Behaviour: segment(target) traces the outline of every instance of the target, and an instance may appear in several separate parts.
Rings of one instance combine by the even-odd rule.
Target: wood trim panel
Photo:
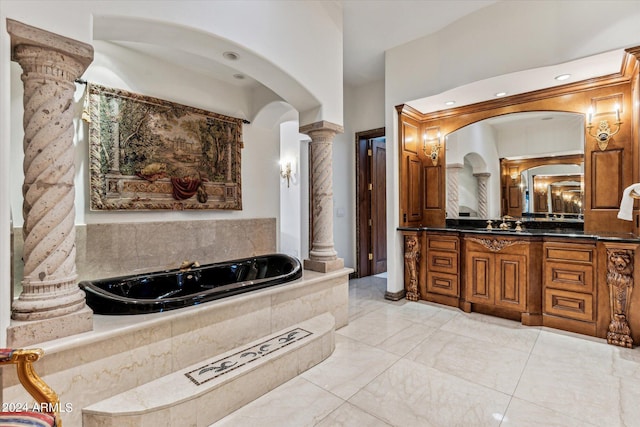
[[[545,271],[544,286],[567,290],[592,293],[594,291],[593,272],[593,267],[585,265],[581,265],[565,263],[545,262]]]
[[[425,166],[424,169],[425,197],[424,196],[425,203],[424,210],[438,210],[442,209],[442,200],[444,199],[441,193],[443,193],[445,187],[441,180],[441,166]]]
[[[402,146],[404,151],[417,155],[420,144],[420,140],[419,136],[418,127],[409,123],[403,121],[402,125],[403,129],[402,128],[403,133]]]
[[[617,211],[622,197],[623,185],[622,183],[623,149],[614,149],[616,150],[598,151],[592,151],[591,156],[591,172],[590,176],[591,180],[591,210],[604,209],[612,209]],[[603,179],[606,175],[607,179]]]
[[[407,157],[407,175],[407,200],[406,207],[407,221],[412,222],[418,222],[422,220],[422,194],[423,182],[421,173],[422,165],[420,161],[417,157]]]
[[[528,285],[527,270],[527,257],[522,255],[501,255],[496,255],[496,261],[495,272],[496,276],[495,281],[497,287],[494,301],[495,305],[520,311],[526,311],[526,290]]]
[[[466,261],[465,265],[466,271],[465,280],[466,278],[467,301],[474,303],[489,304],[493,304],[494,300],[493,290],[494,284],[494,262],[493,255],[482,252],[468,251],[466,254]]]
[[[428,272],[427,277],[427,292],[456,297],[459,297],[459,283],[458,276],[453,274],[437,273]]]
[[[445,273],[456,275],[458,274],[458,258],[457,253],[428,250],[427,255],[427,267],[429,271]]]
[[[595,320],[595,315],[593,303],[593,296],[590,294],[553,289],[545,289],[544,309],[544,313],[568,318],[578,320],[592,322]]]

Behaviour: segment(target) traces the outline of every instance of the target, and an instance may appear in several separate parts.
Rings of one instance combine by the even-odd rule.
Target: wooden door
[[[381,273],[386,271],[387,252],[386,235],[386,157],[385,132],[384,128],[356,133],[356,198],[357,246],[356,244],[357,278]]]
[[[511,254],[495,254],[495,282],[496,292],[494,305],[524,312],[526,308],[527,270],[527,257],[523,255]]]
[[[466,255],[466,267],[467,301],[474,303],[489,304],[494,304],[494,294],[493,290],[494,284],[494,255],[482,252],[474,251],[468,251]]]
[[[372,184],[371,199],[371,218],[372,222],[371,233],[372,236],[371,241],[372,245],[371,250],[373,257],[372,274],[387,272],[386,218],[386,146],[384,138],[381,139],[375,139],[371,141],[372,156],[371,157],[371,180]]]

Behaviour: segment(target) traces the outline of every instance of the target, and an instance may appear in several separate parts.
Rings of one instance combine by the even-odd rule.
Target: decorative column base
[[[7,329],[7,346],[14,348],[24,347],[89,331],[93,330],[93,313],[91,309],[86,306],[78,311],[58,317],[40,320],[30,321],[12,321],[10,326]]]
[[[307,259],[304,260],[304,269],[324,273],[339,270],[344,268],[344,260],[341,258],[335,258],[337,259],[326,261],[322,261]]]
[[[627,348],[633,348],[633,340],[631,336],[631,331],[627,321],[626,316],[622,315],[614,315],[614,318],[611,322],[609,326],[609,330],[607,334],[607,343],[609,344]]]

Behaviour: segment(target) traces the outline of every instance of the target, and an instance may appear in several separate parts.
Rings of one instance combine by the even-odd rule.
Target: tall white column
[[[311,169],[310,180],[312,207],[312,240],[309,255],[309,259],[304,261],[304,268],[315,271],[324,272],[337,270],[344,267],[344,260],[337,257],[337,253],[334,248],[333,231],[333,218],[332,147],[335,134],[344,132],[342,126],[323,121],[300,127],[300,132],[308,135],[311,139]]]
[[[457,163],[447,165],[446,173],[447,193],[447,199],[446,206],[447,218],[456,219],[459,215],[459,172],[463,169],[464,165]]]
[[[478,216],[481,218],[488,218],[488,191],[487,187],[488,179],[491,174],[487,172],[483,173],[477,173],[473,175],[477,178],[478,204]]]
[[[91,329],[90,311],[86,307],[84,294],[77,286],[75,237],[74,138],[73,120],[74,116],[73,97],[75,90],[74,80],[80,76],[93,59],[93,48],[89,45],[54,34],[8,19],[7,28],[11,37],[12,59],[20,64],[23,70],[22,79],[24,86],[24,182],[23,186],[24,246],[23,256],[24,264],[23,291],[12,307],[12,319],[32,321],[56,318],[81,311],[83,323],[77,317],[63,325],[59,323],[54,332],[51,325],[42,327],[39,334],[32,331],[30,339],[36,342],[67,335]],[[25,341],[14,336],[14,343]]]

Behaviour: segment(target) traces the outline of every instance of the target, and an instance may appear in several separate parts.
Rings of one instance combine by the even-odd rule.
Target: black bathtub
[[[85,291],[87,303],[96,314],[115,315],[152,313],[181,308],[288,282],[300,278],[302,274],[301,263],[295,258],[281,254],[272,254],[201,266],[136,275],[80,282],[78,286]]]

